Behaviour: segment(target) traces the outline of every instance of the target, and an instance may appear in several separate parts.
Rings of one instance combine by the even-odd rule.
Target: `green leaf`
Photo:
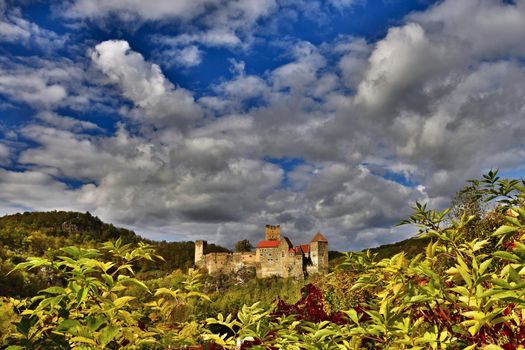
[[[77,303],[77,305],[80,305],[86,298],[88,294],[89,290],[87,287],[86,287],[79,289],[77,293],[77,299],[76,297]]]
[[[458,263],[456,266],[456,268],[459,273],[467,285],[468,287],[472,287],[473,282],[468,268],[464,261],[458,256],[457,259]]]
[[[71,328],[75,327],[79,325],[78,321],[69,319],[62,321],[58,326],[58,330],[63,331],[63,330],[67,330]]]
[[[511,266],[510,268],[509,266],[509,278],[510,278],[512,282],[519,283],[521,282],[521,278],[516,270]]]
[[[101,330],[99,338],[99,342],[104,346],[110,342],[116,337],[119,332],[119,327],[114,326],[110,325],[111,326],[106,327]]]
[[[149,287],[148,289],[147,285],[135,278],[130,278],[121,282],[124,283],[130,283],[135,285],[143,289],[148,292],[149,292]]]
[[[520,258],[516,255],[509,252],[503,251],[498,251],[493,253],[493,256],[498,258],[514,262],[519,262],[520,260]]]
[[[493,236],[497,236],[504,235],[518,231],[518,228],[511,226],[505,225],[501,225],[493,234]]]
[[[411,303],[418,303],[424,301],[429,301],[433,298],[427,295],[417,295],[412,297],[411,297],[409,301]]]
[[[57,294],[67,294],[65,289],[64,288],[55,286],[56,287],[50,287],[40,291],[40,293]]]
[[[98,330],[99,328],[106,320],[103,316],[99,315],[100,316],[91,316],[86,319],[86,323],[90,331],[94,332]]]
[[[491,264],[493,260],[492,258],[486,260],[481,263],[478,271],[480,275],[484,274],[487,269]]]
[[[354,323],[358,324],[359,322],[359,318],[356,311],[357,310],[351,309],[345,312]]]
[[[129,296],[124,296],[114,300],[113,303],[115,307],[120,308],[125,305],[130,301],[136,299],[135,297]]]
[[[97,344],[95,341],[86,337],[81,336],[77,336],[70,339],[70,343],[74,343],[76,342],[93,345],[96,346]]]

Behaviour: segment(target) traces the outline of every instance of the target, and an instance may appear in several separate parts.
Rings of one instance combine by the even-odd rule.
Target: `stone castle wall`
[[[243,268],[250,267],[255,267],[256,256],[255,252],[235,253],[224,253],[209,253],[203,256],[203,260],[202,267],[206,268],[209,274],[228,273],[236,272]]]
[[[280,252],[274,248],[258,248],[257,251],[257,261],[256,265],[257,277],[260,278],[269,277],[275,275],[281,275],[282,267],[282,261]]]

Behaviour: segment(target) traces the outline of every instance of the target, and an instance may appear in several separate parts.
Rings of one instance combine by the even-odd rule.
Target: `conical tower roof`
[[[312,242],[328,242],[326,238],[322,233],[318,232],[317,232],[311,241]]]

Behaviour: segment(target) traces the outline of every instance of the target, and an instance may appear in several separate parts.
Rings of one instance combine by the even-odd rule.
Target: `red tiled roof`
[[[307,244],[302,244],[304,245],[299,245],[295,247],[296,254],[297,253],[308,253],[310,250],[310,246]]]
[[[256,246],[256,248],[275,248],[279,246],[280,245],[280,241],[276,240],[261,240]]]
[[[312,242],[319,242],[317,241],[327,242],[327,240],[323,234],[319,232],[317,233],[316,234],[311,241]]]

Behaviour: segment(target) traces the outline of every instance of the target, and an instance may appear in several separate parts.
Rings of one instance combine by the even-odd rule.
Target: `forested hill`
[[[399,253],[404,252],[408,258],[412,258],[425,251],[425,249],[429,242],[428,238],[414,237],[397,242],[383,245],[373,248],[363,250],[363,251],[370,250],[371,253],[375,255],[375,260],[378,261],[385,258],[390,258]],[[345,261],[345,254],[335,251],[329,251],[329,260],[331,268],[335,268],[336,267]]]
[[[102,222],[99,218],[87,213],[59,211],[49,212],[28,212],[0,217],[0,289],[0,294],[4,295],[31,294],[32,290],[47,284],[50,277],[33,274],[7,274],[16,264],[23,261],[29,256],[48,256],[59,253],[60,248],[72,245],[86,247],[94,247],[100,243],[120,238],[126,243],[144,242],[155,246],[158,254],[164,258],[167,262],[141,266],[139,271],[155,276],[161,276],[175,269],[192,267],[194,260],[194,242],[178,242],[154,241],[142,238],[133,231]],[[207,246],[209,251],[228,251],[227,249],[216,245],[211,244]]]

